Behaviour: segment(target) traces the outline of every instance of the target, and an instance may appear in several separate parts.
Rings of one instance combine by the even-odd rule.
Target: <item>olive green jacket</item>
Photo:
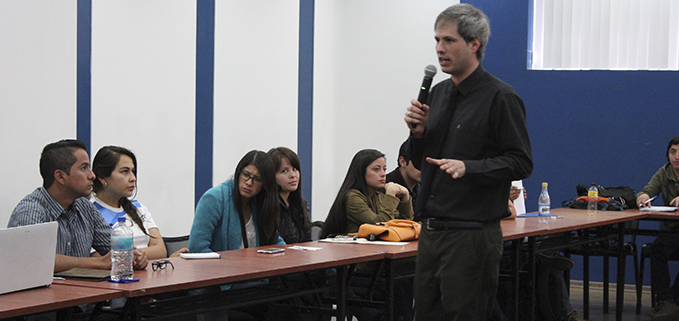
[[[366,223],[374,224],[375,223],[388,221],[394,219],[405,219],[412,220],[414,215],[413,211],[411,198],[403,202],[397,197],[385,194],[379,191],[375,192],[369,199],[362,193],[358,190],[351,189],[347,194],[345,213],[347,217],[347,233],[357,233],[360,225]]]
[[[653,176],[646,186],[637,194],[637,198],[642,194],[646,194],[650,197],[656,196],[662,194],[664,205],[669,206],[671,201],[679,195],[679,181],[670,163],[668,163],[661,167]],[[679,222],[667,222],[666,227],[679,230]]]

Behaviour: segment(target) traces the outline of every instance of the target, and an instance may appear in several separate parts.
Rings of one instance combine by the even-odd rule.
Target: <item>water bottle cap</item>
[[[543,186],[548,186],[548,183],[547,182],[543,182],[542,185]]]
[[[126,220],[125,216],[119,216],[117,220],[119,222],[125,222]]]

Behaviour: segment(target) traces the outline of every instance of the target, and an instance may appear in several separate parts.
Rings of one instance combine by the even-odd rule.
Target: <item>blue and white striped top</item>
[[[89,257],[93,247],[99,254],[104,255],[109,252],[111,228],[91,202],[85,197],[77,198],[66,211],[51,197],[43,187],[40,187],[20,201],[14,210],[9,220],[8,227],[12,227],[57,221],[59,226],[56,253],[63,255],[75,257]]]

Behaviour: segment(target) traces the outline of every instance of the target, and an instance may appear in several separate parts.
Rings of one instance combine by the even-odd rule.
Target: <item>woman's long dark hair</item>
[[[347,233],[347,220],[345,212],[346,206],[346,199],[348,192],[352,189],[358,190],[365,195],[369,195],[368,187],[365,178],[368,166],[376,160],[384,156],[384,154],[374,149],[365,149],[358,152],[353,158],[351,162],[345,178],[335,199],[327,217],[320,235],[321,238],[325,238],[330,235],[337,234],[343,234]]]
[[[280,170],[282,159],[287,159],[291,166],[299,172],[299,180],[297,189],[289,194],[288,201],[290,207],[298,209],[298,213],[303,213],[302,217],[292,217],[293,221],[298,230],[307,231],[311,228],[311,223],[308,216],[308,208],[305,206],[302,195],[302,180],[301,163],[297,154],[288,148],[284,147],[277,147],[269,150],[267,154],[271,157],[276,171]]]
[[[133,152],[125,148],[117,146],[105,146],[98,151],[93,161],[92,169],[97,178],[109,178],[115,169],[122,155],[126,155],[132,159],[135,168],[131,170],[136,177],[137,173],[137,163],[136,158]],[[120,207],[129,215],[133,222],[137,224],[145,235],[150,236],[144,226],[137,209],[127,197],[121,197],[118,202]],[[99,179],[96,179],[92,182],[94,183],[93,190],[96,193],[105,188]]]
[[[247,247],[253,247],[257,245],[253,245],[247,244],[247,239],[245,231],[245,223],[243,213],[243,203],[240,196],[239,187],[240,174],[247,165],[254,165],[258,170],[263,183],[261,192],[249,201],[256,201],[257,215],[257,223],[260,245],[271,245],[275,243],[278,236],[279,220],[278,187],[275,177],[276,170],[270,157],[263,151],[252,150],[245,155],[239,162],[233,176],[234,182],[233,196],[240,219],[243,242]]]

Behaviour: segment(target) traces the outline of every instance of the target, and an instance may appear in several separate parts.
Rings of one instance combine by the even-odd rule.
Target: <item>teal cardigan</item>
[[[233,197],[234,180],[230,179],[218,186],[212,188],[205,192],[199,201],[197,205],[189,239],[189,251],[192,253],[201,253],[222,251],[240,249],[242,242],[240,220]],[[259,209],[254,198],[251,200],[251,207],[253,220],[257,234],[257,242],[256,246],[259,246],[259,237],[257,227],[257,214]],[[285,243],[279,235],[276,245],[285,245]]]

